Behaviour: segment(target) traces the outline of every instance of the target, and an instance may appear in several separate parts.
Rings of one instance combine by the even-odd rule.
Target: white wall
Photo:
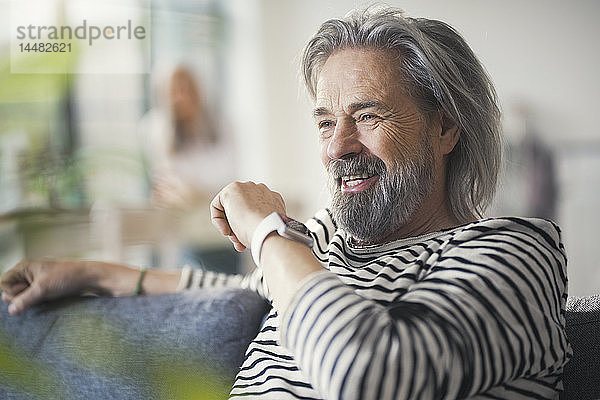
[[[535,0],[476,1],[472,0],[406,0],[387,3],[402,8],[411,16],[440,19],[456,27],[471,45],[495,81],[505,115],[505,128],[508,134],[516,131],[519,123],[515,109],[520,103],[528,104],[534,114],[537,129],[559,154],[559,177],[562,188],[559,218],[570,259],[571,294],[582,295],[600,291],[600,268],[596,268],[593,247],[596,226],[600,224],[598,172],[596,168],[600,154],[600,134],[595,116],[599,105],[600,83],[597,73],[600,62],[600,26],[595,20],[600,14],[600,2],[593,0],[580,0],[576,2]],[[238,99],[236,112],[243,113],[242,123],[250,127],[241,133],[244,145],[240,150],[245,177],[267,181],[271,187],[282,192],[287,199],[298,202],[297,212],[300,217],[307,217],[313,209],[327,203],[324,177],[318,157],[316,133],[310,114],[311,106],[303,90],[299,89],[298,60],[302,46],[326,18],[341,16],[355,6],[364,6],[365,2],[334,0],[308,0],[300,1],[256,0],[244,2],[240,0],[231,2],[252,11],[250,29],[237,32],[237,37],[249,46],[238,50],[244,52],[238,67],[244,69],[247,89],[253,90],[254,102],[250,94],[242,95],[233,88],[232,95]],[[238,9],[237,17],[243,21],[246,14]],[[587,151],[583,161],[578,155],[582,148]],[[261,39],[259,44],[251,44],[249,37]],[[253,139],[245,134],[252,132],[257,134]],[[582,170],[587,171],[587,178],[580,174]]]

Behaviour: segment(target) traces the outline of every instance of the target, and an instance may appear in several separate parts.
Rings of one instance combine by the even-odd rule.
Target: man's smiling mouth
[[[374,174],[364,173],[357,175],[347,175],[341,177],[341,188],[342,192],[351,193],[356,193],[365,190],[378,180],[379,175]]]

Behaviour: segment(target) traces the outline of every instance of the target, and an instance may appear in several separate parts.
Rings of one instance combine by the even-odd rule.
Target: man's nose
[[[330,159],[343,159],[360,153],[362,149],[362,144],[359,140],[359,134],[355,124],[351,121],[343,120],[336,123],[334,133],[329,142],[327,152]]]

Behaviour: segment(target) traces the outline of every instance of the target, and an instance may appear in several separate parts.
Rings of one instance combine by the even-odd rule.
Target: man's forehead
[[[365,50],[348,49],[338,51],[330,56],[319,73],[317,79],[315,103],[317,107],[326,107],[342,101],[346,104],[360,102],[376,101],[382,103],[389,101],[398,94],[406,93],[404,84],[396,58],[387,53],[374,50]]]
[[[316,96],[315,103],[317,107],[327,107],[339,102],[348,103],[378,102],[382,103],[389,99],[390,92],[394,90],[395,83],[390,79],[378,79],[371,74],[359,73],[354,73],[346,71],[342,71],[338,74],[324,74],[320,75],[316,89]]]
[[[357,81],[359,82],[347,83],[342,86],[328,84],[317,87],[315,102],[314,115],[321,115],[328,111],[341,106],[350,111],[371,107],[381,109],[391,109],[395,103],[409,101],[404,83],[397,80],[387,80],[383,82],[374,82],[369,80]]]
[[[318,76],[316,88],[318,97],[320,92],[323,95],[329,96],[339,90],[351,90],[356,92],[369,91],[376,89],[382,90],[392,81],[399,76],[393,72],[388,65],[382,64],[368,65],[357,61],[352,63],[338,63],[324,66]]]

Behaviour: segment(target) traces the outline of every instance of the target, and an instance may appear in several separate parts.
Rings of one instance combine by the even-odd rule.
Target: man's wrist
[[[251,241],[251,251],[253,259],[256,265],[260,267],[261,252],[263,244],[269,235],[276,234],[288,240],[300,243],[310,248],[313,244],[313,239],[307,227],[301,223],[277,212],[273,212],[264,218],[257,226],[254,231]]]
[[[274,232],[265,239],[263,246],[261,260],[261,267],[263,271],[263,275],[273,299],[275,305],[278,310],[282,312],[286,309],[290,301],[291,297],[296,291],[298,287],[298,283],[306,276],[315,272],[323,270],[323,268],[318,262],[311,249],[303,243],[287,239]]]
[[[251,254],[254,262],[257,267],[260,267],[260,261],[262,248],[265,241],[267,237],[277,233],[277,226],[279,218],[276,213],[271,213],[260,221],[254,230],[251,240],[250,245]]]
[[[115,280],[112,272],[109,267],[105,263],[94,261],[85,261],[82,266],[82,270],[81,274],[83,278],[82,284],[85,291],[88,291],[96,294],[105,295],[114,295],[115,289],[112,284]]]
[[[87,290],[97,294],[113,296],[117,297],[131,295],[139,278],[140,270],[122,265],[101,262],[89,261],[84,264],[84,273]]]

